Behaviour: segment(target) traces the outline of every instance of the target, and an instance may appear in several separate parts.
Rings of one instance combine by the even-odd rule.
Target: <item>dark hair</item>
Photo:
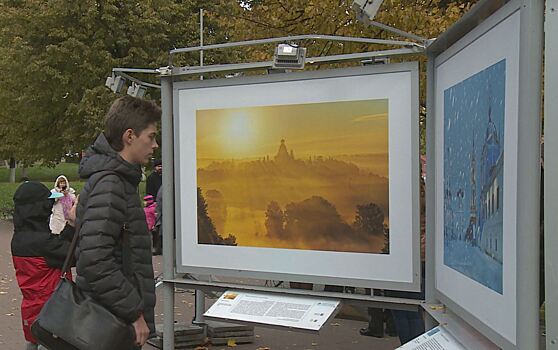
[[[111,106],[105,118],[105,127],[104,134],[107,140],[113,149],[118,152],[124,148],[122,137],[124,133],[127,129],[132,129],[137,136],[150,125],[159,122],[161,118],[161,109],[154,103],[150,101],[126,95],[115,100]]]

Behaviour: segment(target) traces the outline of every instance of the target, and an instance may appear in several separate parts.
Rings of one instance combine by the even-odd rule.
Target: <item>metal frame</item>
[[[173,110],[172,76],[161,76],[162,128],[162,160],[165,165],[165,170],[163,173],[163,187],[162,191],[163,201],[163,217],[162,221],[163,243],[163,252],[167,253],[163,255],[164,280],[168,281],[175,278],[175,265],[174,254],[168,252],[174,252],[175,248],[174,236],[175,232],[174,219],[174,155],[173,136],[174,132],[173,125]],[[165,316],[163,322],[164,334],[174,334],[174,314],[175,296],[174,294],[175,284],[171,282],[163,282],[163,296],[164,304],[163,311]],[[165,336],[163,340],[163,350],[174,349],[174,337],[169,336]]]
[[[176,243],[174,238],[175,234],[175,204],[180,203],[174,196],[175,192],[174,149],[174,137],[175,133],[173,115],[173,85],[177,78],[190,73],[192,68],[176,68],[170,66],[151,70],[140,69],[116,68],[112,71],[116,74],[130,76],[126,73],[159,74],[161,82],[162,118],[162,156],[166,169],[163,175],[163,212],[168,214],[163,216],[163,252],[164,278],[162,282],[164,303],[163,310],[165,316],[163,322],[163,329],[166,334],[172,334],[174,330],[174,316],[175,296],[174,291],[176,285],[190,286],[196,289],[196,311],[195,320],[202,322],[205,303],[204,295],[201,291],[218,290],[233,287],[238,289],[247,288],[254,289],[258,287],[227,284],[221,284],[217,282],[197,282],[193,279],[177,278],[175,257]],[[300,291],[275,288],[268,292],[290,292],[294,295],[301,294],[343,299],[344,302],[362,305],[366,305],[405,310],[414,310],[422,301],[371,296],[350,295],[339,293],[328,293],[305,291],[301,293]],[[382,56],[391,56],[413,54],[424,52],[423,48],[415,47],[411,49],[387,50],[385,51],[323,57],[315,58],[316,62],[333,62],[339,59],[345,60],[366,58]],[[200,61],[199,70],[195,74],[201,73],[201,69],[207,69],[207,72],[256,69],[261,67],[261,63],[248,63],[241,66],[233,65],[202,67],[204,62]],[[174,337],[164,337],[163,344],[163,350],[174,349]],[[417,110],[418,112],[418,90],[416,94]],[[142,84],[140,80],[134,79],[133,81]],[[268,63],[264,68],[270,67],[272,63]],[[277,79],[283,75],[276,75]],[[200,58],[204,57],[200,53]],[[418,169],[418,164],[414,168]]]
[[[312,34],[307,35],[300,35],[283,37],[260,39],[237,42],[222,43],[220,44],[204,45],[170,50],[171,59],[174,54],[201,51],[206,51],[218,49],[268,44],[275,43],[291,42],[305,40],[322,40],[346,42],[355,42],[373,44],[379,44],[403,46],[424,48],[424,45],[409,41],[391,40],[356,37],[352,37]]]
[[[407,48],[387,50],[366,52],[362,53],[314,57],[306,58],[304,63],[310,65],[320,63],[334,63],[338,62],[379,57],[387,57],[413,55],[423,53],[424,49],[417,47]],[[270,61],[264,61],[260,62],[256,62],[232,64],[183,67],[177,67],[172,69],[172,74],[175,76],[188,75],[195,75],[207,73],[242,71],[264,69],[272,68],[274,62]]]
[[[418,148],[418,116],[419,104],[418,65],[414,63],[398,63],[400,64],[380,65],[324,71],[312,71],[284,74],[276,74],[264,76],[254,76],[231,79],[218,79],[199,81],[176,82],[173,86],[174,118],[178,118],[178,94],[180,90],[215,87],[260,84],[303,80],[380,74],[402,72],[412,72],[412,101],[411,110],[415,112],[411,131],[413,135],[412,145],[417,156],[413,158],[412,172],[413,200],[413,216],[412,220],[413,234],[413,282],[409,283],[385,281],[372,281],[367,287],[383,289],[402,289],[419,291],[421,278],[419,241],[419,171]],[[329,284],[355,286],[362,286],[362,280],[313,276],[255,271],[243,271],[239,270],[192,267],[183,266],[180,259],[182,255],[181,246],[181,235],[177,234],[177,247],[176,251],[177,259],[176,269],[177,273],[191,273],[205,275],[209,275],[290,281],[302,281],[320,284]],[[181,218],[177,215],[176,222],[177,232],[181,226]],[[176,158],[180,158],[178,145],[176,142],[174,152]],[[180,203],[177,199],[175,203],[177,213],[180,213]],[[180,170],[175,168],[175,178],[181,178]],[[291,292],[282,288],[276,288],[280,293],[289,293]],[[173,137],[178,138],[180,130],[176,129]],[[182,279],[183,283],[196,283],[188,279]],[[176,186],[175,197],[179,196],[179,188]],[[318,296],[331,296],[331,293],[323,293]]]
[[[483,0],[427,49],[428,59],[428,111],[429,117],[427,123],[427,235],[428,239],[427,280],[427,303],[434,304],[441,300],[453,313],[446,313],[446,322],[459,323],[461,319],[472,326],[490,340],[503,349],[539,349],[538,326],[538,253],[539,185],[538,170],[533,175],[533,169],[538,169],[540,124],[540,97],[542,46],[543,35],[542,28],[543,0]],[[435,270],[436,259],[435,246],[437,236],[435,222],[437,206],[435,194],[436,182],[436,143],[438,132],[435,125],[437,115],[435,109],[436,59],[443,59],[457,53],[512,13],[521,11],[520,65],[519,80],[521,91],[519,98],[518,172],[517,176],[518,196],[521,200],[517,204],[517,291],[517,345],[512,344],[466,310],[457,305],[451,298],[437,290]],[[424,308],[438,321],[442,322],[441,315],[428,306]],[[462,335],[454,334],[459,339],[467,341]]]
[[[552,151],[558,148],[558,101],[556,97],[558,93],[558,35],[558,0],[547,0],[545,28],[546,35],[545,54],[545,101],[544,123],[545,147],[549,151],[545,153],[544,207],[545,212],[544,225],[545,255],[545,276],[546,302],[545,306],[546,322],[546,350],[558,350],[558,298],[557,294],[558,288],[558,218],[556,214],[558,210],[558,185],[555,180],[558,176],[558,155]]]

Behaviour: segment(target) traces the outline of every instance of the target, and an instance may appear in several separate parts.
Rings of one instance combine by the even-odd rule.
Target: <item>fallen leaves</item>
[[[228,339],[227,344],[228,347],[235,347],[237,346],[236,341],[235,339]]]

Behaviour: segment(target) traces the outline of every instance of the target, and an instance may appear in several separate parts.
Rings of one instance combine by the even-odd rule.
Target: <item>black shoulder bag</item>
[[[78,240],[80,225],[76,225],[76,230],[63,266],[61,280],[53,293],[42,309],[31,328],[33,334],[40,344],[54,350],[102,350],[129,349],[133,347],[135,342],[135,333],[133,327],[113,314],[107,309],[89,296],[83,294],[72,280],[67,278],[67,276]],[[128,237],[128,228],[125,223],[122,229],[122,256],[123,272],[125,276],[132,276],[131,272],[130,251]],[[104,175],[96,179],[95,186]]]

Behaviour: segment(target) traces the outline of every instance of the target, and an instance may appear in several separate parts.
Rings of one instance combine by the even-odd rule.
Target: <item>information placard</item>
[[[244,292],[231,290],[225,292],[207,311],[204,316],[208,318],[221,319],[264,325],[284,327],[306,331],[317,332],[335,315],[340,305],[339,300],[286,296],[274,294]]]
[[[397,349],[401,350],[466,350],[443,326],[438,326],[402,346]]]

